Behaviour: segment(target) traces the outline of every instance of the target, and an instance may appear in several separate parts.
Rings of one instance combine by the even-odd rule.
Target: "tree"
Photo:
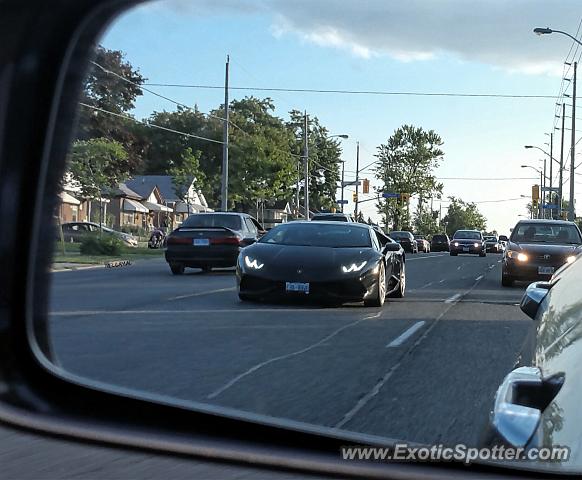
[[[140,160],[144,147],[143,143],[144,137],[139,135],[139,129],[135,121],[111,114],[126,115],[134,108],[136,100],[142,93],[140,86],[146,79],[129,62],[124,59],[124,55],[121,51],[111,50],[98,46],[95,55],[95,59],[86,75],[81,99],[82,103],[96,108],[81,106],[77,139],[84,140],[102,137],[117,141],[122,144],[128,153],[127,161],[132,170],[139,168]]]
[[[443,184],[439,183],[433,173],[440,163],[444,154],[440,148],[443,144],[441,137],[432,130],[426,131],[421,128],[410,125],[404,125],[395,131],[385,144],[381,144],[376,155],[380,163],[375,172],[377,178],[382,182],[382,187],[377,190],[395,193],[407,193],[411,195],[419,195],[421,199],[442,193]],[[408,205],[401,202],[396,199],[382,199],[377,205],[379,212],[383,217],[387,230],[392,223],[392,229],[399,229],[410,224],[410,215]]]
[[[415,232],[422,235],[426,236],[430,236],[435,234],[439,232],[438,217],[435,217],[434,212],[430,211],[430,209],[423,209],[416,213],[413,224]]]
[[[180,164],[169,169],[169,174],[172,178],[174,187],[174,192],[178,198],[187,204],[188,214],[190,214],[190,205],[189,190],[191,185],[198,191],[204,183],[204,175],[201,171],[199,162],[200,156],[200,151],[193,153],[191,149],[187,148],[182,154]]]
[[[107,191],[115,188],[128,177],[129,173],[127,166],[127,153],[122,145],[118,142],[104,138],[96,138],[85,141],[78,140],[74,142],[69,157],[69,171],[74,182],[78,184],[82,197],[90,199],[99,199],[100,205],[100,224],[103,223],[102,210],[102,195]]]
[[[476,204],[465,202],[455,197],[448,197],[450,202],[447,213],[443,219],[443,222],[446,226],[446,233],[450,235],[454,234],[454,232],[460,229],[472,229],[484,231],[486,228],[486,219],[478,210]]]

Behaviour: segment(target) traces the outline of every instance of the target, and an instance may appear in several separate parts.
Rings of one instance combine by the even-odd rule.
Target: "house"
[[[257,220],[266,228],[271,228],[281,223],[287,222],[292,214],[292,210],[288,201],[284,200],[280,200],[281,201],[264,202],[259,206],[257,214]]]
[[[125,182],[126,186],[139,194],[144,198],[150,197],[156,186],[161,196],[161,201],[166,208],[165,212],[170,213],[171,222],[168,226],[174,227],[180,224],[191,213],[214,211],[208,205],[203,194],[195,189],[193,179],[186,192],[177,192],[171,176],[167,175],[143,175],[136,176]],[[154,203],[154,208],[156,208],[155,203],[147,200],[147,203]],[[146,202],[141,202],[149,207]]]
[[[109,212],[114,216],[113,225],[113,229],[133,231],[131,233],[138,233],[139,229],[148,230],[149,209],[141,203],[142,199],[141,195],[128,188],[124,183],[120,183],[118,187],[107,193],[111,200]]]
[[[109,203],[109,198],[86,198],[81,192],[81,186],[73,178],[68,171],[63,178],[63,189],[59,195],[59,202],[56,214],[60,223],[87,221],[100,221],[100,219],[107,224],[107,207]],[[102,208],[103,216],[99,215]]]

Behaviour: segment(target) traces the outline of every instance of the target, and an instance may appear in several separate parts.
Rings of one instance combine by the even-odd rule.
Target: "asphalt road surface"
[[[332,308],[304,303],[241,303],[237,296],[233,271],[224,270],[205,274],[193,269],[182,276],[172,276],[164,260],[147,260],[119,268],[57,272],[52,274],[51,336],[58,363],[67,371],[95,381],[176,399],[229,407],[264,415],[417,442],[475,444],[492,403],[493,395],[505,375],[512,369],[531,322],[517,307],[526,285],[507,288],[500,287],[500,255],[450,257],[448,253],[410,254],[407,259],[407,290],[405,298],[386,302],[383,308],[366,308],[358,304]]]

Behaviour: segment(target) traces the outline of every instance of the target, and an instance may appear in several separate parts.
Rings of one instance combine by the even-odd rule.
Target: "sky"
[[[374,162],[376,150],[400,125],[409,124],[436,131],[444,141],[444,156],[435,174],[444,185],[443,200],[433,200],[433,209],[446,213],[448,195],[476,203],[486,218],[488,229],[507,234],[526,209],[533,183],[539,183],[539,173],[520,165],[543,167],[544,152],[523,147],[528,143],[548,151],[549,133],[554,131],[554,157],[558,159],[561,134],[556,102],[572,103],[561,95],[571,93],[571,82],[561,80],[572,75],[572,68],[563,63],[581,57],[582,50],[567,37],[559,34],[539,36],[532,33],[533,27],[550,27],[582,37],[582,4],[576,0],[406,0],[310,0],[166,0],[146,3],[129,11],[112,23],[101,41],[105,47],[123,51],[126,59],[152,83],[223,86],[226,55],[230,55],[230,86],[243,87],[433,93],[526,95],[550,98],[508,98],[243,91],[231,90],[231,100],[245,96],[272,97],[277,108],[275,114],[285,119],[292,108],[317,116],[332,134],[348,134],[350,139],[341,140],[347,180],[355,179],[357,141],[360,145],[360,167]],[[219,89],[157,87],[148,87],[165,96],[207,112],[223,103],[224,93]],[[148,117],[153,111],[174,110],[174,104],[145,92],[132,112],[139,118]],[[360,204],[364,215],[378,221],[374,200]],[[582,202],[582,177],[577,175],[575,184],[576,198]],[[359,175],[379,187],[371,168]],[[565,158],[569,156],[570,130],[565,131]],[[346,188],[347,210],[352,211],[351,192]],[[554,162],[553,174],[555,187],[558,169]],[[568,197],[569,183],[564,184],[564,197]],[[360,194],[360,200],[375,196]]]

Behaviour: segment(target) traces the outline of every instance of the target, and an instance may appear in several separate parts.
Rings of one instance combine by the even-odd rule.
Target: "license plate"
[[[310,284],[308,283],[292,282],[286,282],[286,291],[289,292],[298,292],[302,293],[309,294],[309,288]]]
[[[468,246],[464,246],[463,248],[463,252],[469,252],[469,248]]]
[[[555,269],[553,268],[555,267],[547,267],[542,266],[538,267],[538,274],[546,275],[551,274],[553,274]]]
[[[200,239],[196,238],[197,239],[193,239],[193,245],[196,246],[209,246],[210,242],[209,243],[209,239],[205,238]]]

